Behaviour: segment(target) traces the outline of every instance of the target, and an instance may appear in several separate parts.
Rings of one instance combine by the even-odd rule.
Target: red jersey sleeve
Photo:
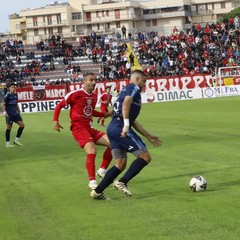
[[[104,117],[104,113],[102,112],[98,112],[100,111],[93,110],[93,116],[96,117]]]
[[[59,119],[59,117],[61,109],[67,105],[64,99],[55,107],[54,112],[53,122],[54,121],[58,121]]]
[[[101,102],[101,106],[105,106],[108,107],[109,105],[110,102],[111,104],[112,95],[110,94],[105,93],[103,94],[102,94],[100,98]],[[105,102],[107,103],[102,103]]]

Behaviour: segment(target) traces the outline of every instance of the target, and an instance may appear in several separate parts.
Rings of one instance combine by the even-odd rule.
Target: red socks
[[[101,126],[104,126],[105,120],[104,118],[101,118]]]
[[[86,162],[86,166],[88,174],[89,181],[97,179],[95,177],[95,162],[96,154],[87,154]],[[105,151],[103,155],[102,162],[100,168],[107,169],[112,159],[112,156],[110,148],[108,147]]]
[[[104,169],[107,169],[112,159],[112,156],[110,148],[108,147],[105,151],[103,155],[102,163],[101,163],[100,167]]]
[[[89,181],[94,180],[95,180],[95,162],[96,154],[87,154],[86,163],[87,172],[88,172]]]

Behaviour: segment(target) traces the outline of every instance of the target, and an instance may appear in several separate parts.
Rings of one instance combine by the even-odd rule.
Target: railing
[[[132,20],[141,19],[141,16],[133,13],[134,14],[122,13],[119,18],[114,15],[106,16],[97,16],[93,14],[92,15],[91,17],[86,17],[86,15],[83,19],[83,23],[88,23],[86,24],[93,23],[104,23],[111,22],[128,20]]]
[[[145,14],[143,15],[143,19],[147,20],[150,19],[167,18],[177,17],[181,17],[192,16],[192,13],[190,11],[182,10],[184,11],[168,12],[164,12],[149,14]]]
[[[200,10],[200,9],[197,11],[192,11],[192,15],[194,16],[201,15],[206,15],[211,14],[214,12],[211,10]]]
[[[43,22],[28,22],[26,23],[26,27],[27,29],[32,28],[50,27],[62,26],[67,25],[68,25],[68,21],[66,20],[56,21],[58,20],[52,20],[50,25],[47,21]]]

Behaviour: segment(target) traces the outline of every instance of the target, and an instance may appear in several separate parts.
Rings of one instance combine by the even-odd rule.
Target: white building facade
[[[123,25],[127,28],[127,33],[148,32],[154,31],[160,35],[165,34],[171,34],[174,27],[176,27],[180,30],[186,31],[190,29],[192,24],[199,23],[204,26],[207,23],[216,22],[219,17],[228,12],[240,6],[240,0],[176,0],[160,1],[162,0],[148,1],[116,0],[106,1],[108,0],[68,0],[70,1],[61,3],[57,1],[42,7],[22,10],[19,14],[26,22],[25,26],[26,40],[27,43],[34,43],[47,38],[54,34],[61,34],[64,39],[70,38],[75,39],[80,35],[87,35],[93,31],[103,34],[112,33],[113,35],[120,31]],[[11,32],[15,29],[11,23]]]

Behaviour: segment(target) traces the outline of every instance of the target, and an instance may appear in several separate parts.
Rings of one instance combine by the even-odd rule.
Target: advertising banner
[[[174,101],[182,100],[201,99],[202,97],[202,92],[201,88],[196,88],[194,89],[188,89],[171,91],[153,92],[147,92],[142,94],[142,102],[145,103],[157,102]]]
[[[190,74],[185,76],[172,76],[148,79],[147,79],[146,83],[146,87],[143,92],[143,103],[158,102],[194,99],[203,97],[200,95],[202,87],[204,88],[212,83],[212,76],[199,74],[191,75]],[[33,112],[52,111],[55,107],[58,102],[65,97],[67,93],[81,89],[83,87],[83,83],[71,83],[73,84],[59,85],[48,85],[30,86],[21,88],[17,88],[17,92],[19,104],[20,108],[22,112]],[[99,97],[106,90],[106,86],[110,86],[112,92],[116,89],[119,91],[128,84],[129,80],[123,80],[119,81],[109,81],[97,82],[96,85],[95,91]]]
[[[188,89],[201,88],[205,87],[207,83],[210,84],[212,77],[208,75],[187,75],[189,76],[177,77],[165,77],[159,78],[147,79],[145,92],[151,92],[174,91]],[[19,88],[17,90],[18,98],[19,102],[43,101],[50,100],[55,100],[64,98],[68,92],[77,90],[82,88],[82,83],[74,83],[76,84],[60,85],[54,85],[34,86]],[[106,81],[97,83],[96,85],[95,92],[100,96],[105,90],[106,86],[110,86],[112,91],[116,89],[120,90],[129,83],[126,79],[121,81],[114,81],[110,82]]]
[[[203,94],[203,98],[211,98],[223,96],[233,96],[240,95],[240,85],[231,85],[231,86],[213,87],[203,88],[202,90]]]

